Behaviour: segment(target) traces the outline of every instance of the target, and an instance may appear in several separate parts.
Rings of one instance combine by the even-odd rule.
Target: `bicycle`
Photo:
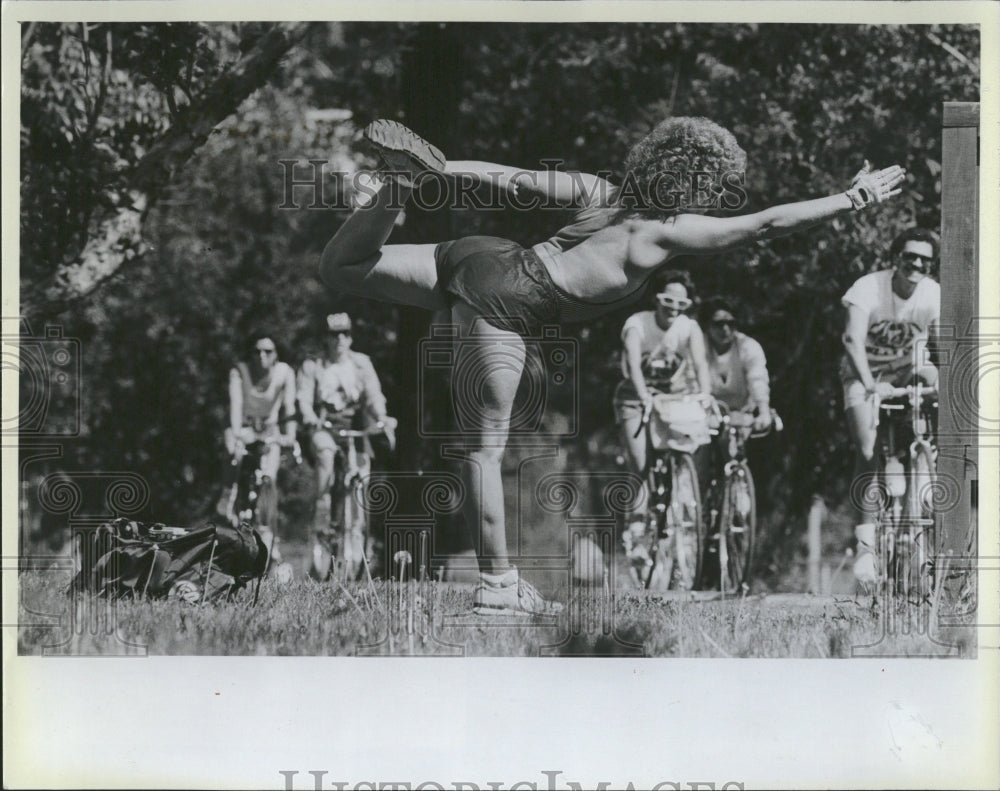
[[[246,523],[259,532],[271,534],[267,571],[273,566],[279,569],[281,577],[290,576],[290,567],[283,563],[277,546],[278,540],[274,533],[275,525],[260,524],[260,515],[263,485],[265,477],[262,467],[262,461],[271,448],[276,445],[291,452],[296,465],[301,464],[302,456],[298,441],[289,443],[281,433],[263,437],[266,427],[261,425],[251,426],[258,438],[248,443],[239,438],[234,438],[234,450],[230,457],[234,480],[225,503],[224,516],[232,526],[238,527],[240,523]],[[276,508],[272,502],[270,510],[273,517],[277,517]],[[277,481],[271,481],[272,488],[277,486]],[[276,496],[276,489],[269,496]]]
[[[701,500],[696,469],[692,456],[694,450],[707,439],[707,421],[699,396],[668,394],[652,390],[652,407],[636,434],[646,430],[647,462],[645,473],[648,487],[646,519],[643,540],[649,542],[639,554],[626,542],[626,553],[631,559],[641,558],[642,569],[633,564],[632,570],[641,586],[646,589],[663,588],[694,590],[700,578],[704,540]],[[704,440],[699,436],[703,429],[705,433]]]
[[[879,578],[889,589],[899,592],[908,600],[911,592],[916,589],[921,599],[930,593],[932,570],[929,551],[934,523],[933,493],[936,479],[936,457],[935,434],[937,389],[918,383],[914,386],[895,388],[887,400],[880,400],[876,394],[873,418],[876,422],[878,455],[878,493],[880,505],[877,521],[879,540]]]
[[[384,434],[395,429],[397,422],[395,418],[388,417],[367,428],[359,430],[345,428],[329,420],[324,420],[318,425],[330,433],[336,443],[338,456],[343,460],[344,467],[342,475],[343,491],[338,493],[338,476],[335,472],[330,492],[331,499],[329,532],[325,536],[328,545],[325,549],[330,559],[313,557],[313,572],[322,580],[333,574],[337,580],[356,580],[360,575],[362,568],[369,565],[373,541],[365,507],[368,480],[371,470],[369,454],[358,449],[358,442],[364,438]],[[342,507],[342,515],[338,525],[337,516]]]
[[[715,446],[725,451],[726,459],[713,467],[713,477],[708,488],[709,514],[712,533],[709,539],[708,553],[718,555],[719,588],[723,597],[729,592],[748,592],[751,581],[754,545],[756,537],[756,500],[754,479],[747,463],[746,444],[749,439],[763,437],[783,430],[783,424],[777,413],[772,410],[772,422],[766,430],[754,432],[753,427],[754,416],[746,412],[729,412],[715,406],[720,427],[709,431],[722,439]]]

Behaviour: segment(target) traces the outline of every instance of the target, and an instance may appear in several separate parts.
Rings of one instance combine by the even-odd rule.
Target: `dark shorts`
[[[474,307],[492,326],[524,335],[537,335],[543,326],[559,323],[559,301],[556,289],[544,265],[535,252],[509,240],[495,237],[472,236],[436,245],[435,256],[439,284],[450,299],[459,299]]]

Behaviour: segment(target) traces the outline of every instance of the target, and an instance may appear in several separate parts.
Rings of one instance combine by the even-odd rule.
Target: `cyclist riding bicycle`
[[[668,271],[659,276],[655,293],[654,309],[635,313],[626,320],[621,335],[624,347],[621,362],[623,379],[616,388],[614,402],[617,421],[621,426],[622,438],[632,471],[643,477],[647,462],[647,439],[640,427],[649,416],[652,405],[652,390],[674,394],[702,394],[706,406],[711,400],[711,387],[703,334],[698,324],[685,313],[693,305],[694,287],[689,274],[682,271]],[[646,529],[645,515],[642,511],[646,499],[645,495],[637,500],[638,509],[626,515],[627,524],[623,534],[626,555],[635,566],[651,561],[642,538]]]
[[[773,420],[770,404],[770,385],[765,353],[759,342],[736,329],[738,312],[736,302],[719,295],[705,300],[699,312],[699,319],[707,338],[706,355],[711,382],[711,393],[719,407],[731,414],[742,413],[753,416],[749,433],[760,433],[770,429]],[[721,429],[714,436],[712,442],[699,448],[695,453],[696,467],[702,492],[702,502],[712,503],[712,484],[723,480],[725,464],[730,460],[729,435]],[[752,508],[752,503],[740,503],[737,508],[744,511]],[[714,566],[709,573],[715,575]]]
[[[717,296],[705,300],[699,312],[699,319],[707,338],[706,357],[711,383],[711,392],[714,399],[730,412],[753,413],[752,432],[762,432],[769,428],[772,422],[770,403],[769,375],[762,346],[753,338],[737,330],[736,303],[726,298]],[[700,448],[696,455],[696,462],[703,493],[707,493],[715,461],[726,456],[717,444],[726,440],[720,433],[712,445]]]
[[[916,376],[932,387],[937,385],[938,373],[928,354],[927,341],[935,335],[940,313],[940,285],[929,276],[938,256],[938,240],[934,232],[914,227],[900,233],[890,247],[891,267],[862,276],[851,286],[842,299],[846,312],[846,327],[843,338],[845,352],[840,367],[848,429],[855,452],[855,480],[874,480],[879,461],[875,452],[877,417],[875,413],[877,398],[890,397],[894,388],[908,385]],[[854,567],[855,577],[863,587],[873,585],[877,577],[875,518],[879,500],[864,493],[853,496],[858,551]]]
[[[736,308],[734,302],[722,297],[712,297],[703,304],[700,311],[701,322],[707,338],[706,356],[711,382],[711,394],[731,411],[753,412],[754,416],[753,431],[764,431],[771,423],[769,376],[763,347],[756,340],[737,330]]]
[[[277,476],[281,460],[281,448],[294,446],[296,440],[295,405],[295,377],[291,367],[278,359],[278,350],[271,334],[261,331],[250,335],[251,358],[249,362],[237,362],[229,372],[229,398],[230,426],[225,430],[224,441],[231,459],[240,463],[254,442],[264,442],[260,463],[262,479],[256,507],[256,528],[271,551],[270,567],[276,568],[280,560],[273,533],[277,520]],[[217,511],[231,520],[231,494],[238,470],[238,464],[227,464],[227,485]]]
[[[361,542],[363,537],[350,534],[351,525],[343,525],[343,499],[346,493],[343,462],[330,427],[346,429],[364,427],[367,423],[383,421],[386,417],[386,400],[370,357],[352,350],[352,321],[346,313],[328,315],[324,354],[318,358],[305,360],[300,371],[298,385],[298,401],[303,423],[311,429],[310,446],[316,469],[317,496],[313,532],[313,547],[310,575],[321,580],[327,579],[332,568],[333,554],[340,541]],[[391,448],[394,442],[391,425],[386,425],[385,432]]]

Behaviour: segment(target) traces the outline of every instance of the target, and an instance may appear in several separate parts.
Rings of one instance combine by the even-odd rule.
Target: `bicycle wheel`
[[[936,481],[936,468],[929,447],[918,443],[911,458],[911,467],[908,479],[907,508],[908,551],[909,555],[906,571],[909,578],[907,589],[918,593],[921,597],[929,593],[932,588],[932,565],[930,560],[933,542],[934,514],[934,493]]]
[[[650,467],[647,479],[648,486],[647,501],[647,521],[646,532],[640,545],[632,547],[629,556],[631,567],[641,585],[647,589],[667,589],[670,585],[673,568],[673,554],[670,550],[667,532],[667,513],[671,496],[671,465],[665,456],[659,454]]]
[[[720,549],[725,552],[725,568],[720,568],[720,587],[723,592],[739,592],[750,585],[753,552],[756,527],[756,507],[754,482],[748,466],[742,464],[735,467],[725,481],[722,502],[719,514]],[[720,566],[724,560],[720,556]]]
[[[359,480],[349,487],[345,503],[343,549],[346,576],[348,580],[355,580],[359,578],[363,567],[363,556],[367,550],[365,538],[365,513],[362,504],[364,500],[364,484]]]
[[[675,453],[673,457],[672,494],[666,513],[667,533],[673,537],[672,544],[674,565],[671,583],[673,587],[685,590],[694,590],[699,580],[704,546],[704,529],[697,473],[692,457],[689,453]]]

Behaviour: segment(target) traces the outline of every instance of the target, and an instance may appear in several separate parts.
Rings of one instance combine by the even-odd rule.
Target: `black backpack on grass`
[[[195,529],[168,527],[158,523],[149,525],[119,517],[81,535],[79,571],[70,585],[69,594],[87,592],[115,598],[176,598],[192,603],[228,598],[254,579],[260,580],[267,568],[268,550],[261,537],[244,522],[238,526],[211,523]]]

